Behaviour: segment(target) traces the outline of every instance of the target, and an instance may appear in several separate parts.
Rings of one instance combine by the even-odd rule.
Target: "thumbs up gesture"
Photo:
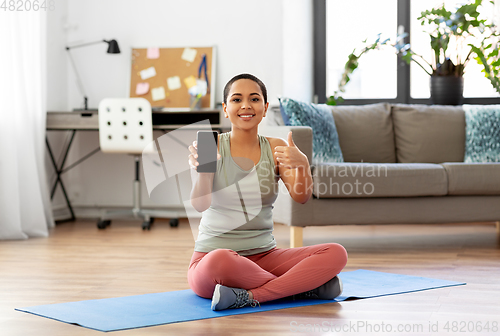
[[[305,168],[309,167],[309,163],[306,155],[300,151],[294,142],[292,136],[291,130],[288,134],[288,146],[275,146],[275,155],[277,159],[279,166],[282,167],[291,169],[300,168]]]

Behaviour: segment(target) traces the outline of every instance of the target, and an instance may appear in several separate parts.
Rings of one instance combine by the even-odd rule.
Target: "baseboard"
[[[106,211],[121,210],[126,210],[132,208],[128,206],[82,206],[74,205],[73,210],[74,214],[77,219],[97,219],[103,215]],[[144,209],[149,209],[153,210],[164,211],[173,218],[194,218],[201,218],[201,213],[191,210],[186,211],[185,207],[177,206],[171,206],[167,207],[144,207]],[[61,221],[71,217],[68,208],[63,206],[52,207],[54,218],[57,221]]]

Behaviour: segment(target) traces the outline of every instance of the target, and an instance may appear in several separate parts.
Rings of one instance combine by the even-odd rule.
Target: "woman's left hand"
[[[299,168],[305,168],[309,167],[309,163],[306,155],[300,151],[293,141],[291,130],[288,134],[288,146],[275,146],[275,155],[277,159],[278,163],[280,167],[292,169]]]

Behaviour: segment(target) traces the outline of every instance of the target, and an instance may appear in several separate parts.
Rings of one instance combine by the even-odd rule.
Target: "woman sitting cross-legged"
[[[223,109],[225,115],[231,122],[231,131],[219,135],[217,169],[215,173],[196,172],[199,165],[196,140],[190,147],[189,163],[192,171],[193,183],[191,194],[191,203],[196,210],[202,213],[198,236],[188,272],[188,281],[192,290],[199,296],[212,299],[212,310],[219,310],[242,307],[291,296],[316,298],[328,300],[333,299],[342,292],[342,284],[337,275],[346,266],[347,252],[340,244],[328,243],[305,247],[281,249],[276,247],[276,242],[272,233],[273,229],[272,208],[278,194],[278,180],[282,180],[294,202],[306,203],[312,194],[312,180],[308,159],[294,144],[291,131],[288,135],[288,142],[279,138],[265,137],[258,134],[258,125],[266,115],[268,107],[266,86],[257,78],[249,74],[241,74],[231,79],[224,88]]]

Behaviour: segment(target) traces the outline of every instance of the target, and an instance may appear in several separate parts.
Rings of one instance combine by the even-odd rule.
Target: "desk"
[[[47,112],[47,116],[46,131],[70,131],[71,133],[69,142],[63,150],[63,160],[58,164],[53,154],[48,138],[46,136],[46,144],[49,155],[57,176],[51,191],[51,201],[53,198],[58,184],[60,185],[69,210],[71,215],[68,221],[75,221],[75,216],[72,206],[61,178],[62,174],[87,159],[100,150],[99,147],[95,149],[69,166],[65,167],[67,157],[77,131],[99,131],[98,110],[86,110],[69,112],[51,111]],[[201,110],[179,111],[165,112],[153,111],[152,116],[153,130],[159,130],[165,132],[183,127],[190,128],[190,124],[209,119],[212,129],[222,130],[222,110],[202,109]],[[202,129],[203,127],[193,125],[192,129]]]

